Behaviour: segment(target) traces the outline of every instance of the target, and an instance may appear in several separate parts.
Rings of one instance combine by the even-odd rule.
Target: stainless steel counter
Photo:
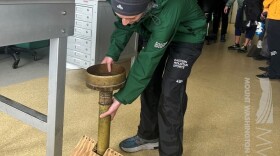
[[[54,0],[50,0],[47,4],[45,0],[36,0],[36,4],[31,2],[35,2],[35,0],[31,1],[13,0],[6,1],[0,1],[0,30],[0,46],[20,43],[47,39],[61,37],[66,37],[73,34],[74,26],[73,17],[74,19],[74,1],[66,0],[65,1],[61,0],[56,1]],[[42,1],[44,3],[39,3]],[[62,2],[64,3],[57,3]]]
[[[30,4],[58,4],[71,3],[69,4],[73,3],[73,0],[1,0],[0,3],[0,5],[7,4],[15,5]]]
[[[50,39],[50,51],[48,95],[48,114],[46,115],[37,112],[31,108],[26,107],[12,100],[2,96],[0,96],[0,110],[42,131],[47,133],[47,156],[62,156],[62,150],[63,127],[64,109],[65,80],[66,64],[66,60],[67,36],[73,35],[74,31],[74,24],[75,4],[75,0],[2,0],[0,3],[0,46],[14,45],[15,44]]]

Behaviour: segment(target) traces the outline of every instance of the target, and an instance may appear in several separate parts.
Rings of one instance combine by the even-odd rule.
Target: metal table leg
[[[47,156],[61,156],[62,154],[63,129],[64,113],[65,86],[66,64],[66,60],[67,38],[56,38],[50,40],[50,46],[49,69],[49,79],[48,88],[49,92],[48,99],[48,105],[47,126]]]

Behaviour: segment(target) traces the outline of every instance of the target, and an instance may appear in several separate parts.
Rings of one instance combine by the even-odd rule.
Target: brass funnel
[[[116,64],[113,64],[112,67],[111,72],[108,72],[107,67],[105,64],[97,64],[99,65],[95,65],[88,68],[87,69],[86,83],[89,88],[100,91],[111,91],[116,90],[122,87],[124,84],[126,77],[126,73],[125,69],[121,66]]]

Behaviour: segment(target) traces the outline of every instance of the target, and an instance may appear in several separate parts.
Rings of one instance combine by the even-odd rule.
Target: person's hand
[[[267,11],[263,11],[261,14],[260,18],[261,20],[265,20],[267,15]]]
[[[111,120],[113,120],[113,119],[116,114],[118,109],[121,105],[121,103],[115,99],[113,99],[113,102],[108,111],[101,114],[100,117],[101,118],[103,118],[107,116],[111,115]]]
[[[107,56],[106,56],[101,63],[102,64],[107,64],[108,73],[109,72],[111,72],[111,67],[114,62],[112,58]]]
[[[225,14],[229,13],[228,12],[229,7],[227,6],[225,6],[224,11]]]

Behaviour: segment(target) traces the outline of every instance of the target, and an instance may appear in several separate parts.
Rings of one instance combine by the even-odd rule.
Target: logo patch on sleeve
[[[159,48],[160,49],[166,46],[168,42],[162,43],[156,42],[154,46],[155,48]]]

